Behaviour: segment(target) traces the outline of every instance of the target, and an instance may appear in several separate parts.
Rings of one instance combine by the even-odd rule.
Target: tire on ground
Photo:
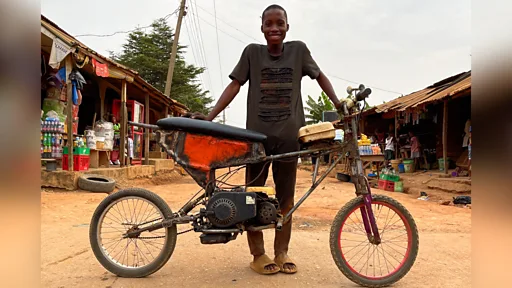
[[[89,175],[81,175],[78,180],[78,186],[80,189],[92,192],[102,192],[109,193],[113,191],[115,187],[115,180],[101,175],[87,174]]]

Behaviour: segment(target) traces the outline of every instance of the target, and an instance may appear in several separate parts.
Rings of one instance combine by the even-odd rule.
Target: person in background
[[[417,137],[415,136],[414,132],[410,131],[409,134],[410,138],[411,150],[411,157],[414,161],[414,167],[417,168],[418,168],[420,156],[420,144]]]
[[[126,161],[128,164],[128,160],[131,166],[134,155],[133,146],[133,135],[131,129],[128,133],[127,137],[126,146],[126,151],[125,155],[127,156],[126,159],[127,159]]]
[[[120,143],[120,123],[118,123],[117,118],[114,116],[112,116],[112,121],[114,133],[114,148],[115,148],[119,149]],[[119,158],[119,151],[116,152],[118,153],[111,153],[111,164],[120,165]]]
[[[395,149],[394,145],[395,141],[394,138],[391,134],[387,134],[387,136],[385,142],[385,165],[386,167],[389,166],[391,160],[395,159]]]

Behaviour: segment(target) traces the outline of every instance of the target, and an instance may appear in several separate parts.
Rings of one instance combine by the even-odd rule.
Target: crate
[[[399,182],[395,182],[394,189],[395,192],[403,192],[403,182],[401,181],[397,181]]]
[[[387,181],[386,184],[386,186],[384,190],[386,191],[393,192],[395,191],[395,182],[389,181]]]
[[[90,162],[90,156],[86,155],[73,155],[73,171],[85,171],[89,170]],[[68,154],[64,154],[62,160],[62,169],[65,170],[69,170],[68,161],[69,157]]]
[[[90,149],[86,147],[74,147],[73,150],[73,154],[76,155],[90,155]],[[69,154],[68,152],[68,148],[69,147],[65,146],[63,148],[63,154],[65,155]]]
[[[380,179],[378,182],[378,189],[383,190],[385,190],[386,187],[388,182],[390,181]]]
[[[381,174],[380,177],[381,181],[382,180],[393,182],[396,182],[400,180],[400,177],[396,175],[391,175]]]

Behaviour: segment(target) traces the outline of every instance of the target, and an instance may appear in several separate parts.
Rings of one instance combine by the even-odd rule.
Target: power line
[[[361,84],[360,82],[356,82],[351,80],[345,79],[334,75],[328,74],[326,74],[327,76],[348,82],[359,85],[360,84]],[[403,93],[392,91],[380,88],[373,86],[369,87],[376,90],[378,90],[390,93],[398,94],[403,95]]]
[[[143,29],[151,28],[152,27],[152,23],[151,25],[143,26],[144,27],[139,27],[135,29],[123,31],[119,31],[109,34],[83,34],[73,36],[76,38],[81,37],[109,37],[114,36],[118,34],[126,34],[130,33]],[[179,8],[173,12],[163,17],[164,20],[166,20],[170,18],[172,16],[179,12]]]
[[[214,17],[228,26],[238,31],[248,37],[258,42],[258,43],[262,43],[261,40],[259,40],[248,34],[239,29],[223,20],[219,18],[218,18],[199,5],[196,4],[199,8],[208,14]]]
[[[217,43],[217,49],[219,62],[220,76],[221,83],[222,87],[224,87],[223,80],[223,75],[221,61],[220,50],[220,46],[218,33],[218,29],[216,13],[216,2],[217,1],[213,0],[214,12],[215,24]],[[227,107],[223,110],[223,124],[226,124],[226,121],[225,110]]]
[[[247,45],[248,43],[242,40],[241,40],[235,36],[232,35],[227,32],[226,32],[221,29],[219,29],[217,30],[232,38],[233,39],[238,41],[242,43],[243,44]],[[212,24],[207,21],[201,17],[197,17],[205,23],[214,28],[215,28],[215,25]]]
[[[198,5],[197,6],[199,7],[204,11],[211,15],[217,20],[217,19],[232,28],[257,41],[261,43],[260,41],[256,39],[235,27],[229,24],[221,19],[216,17],[216,15],[213,15],[205,10],[205,9]],[[326,74],[327,76],[355,84],[359,85],[361,83],[359,82],[358,82],[342,78],[334,75]],[[373,89],[391,93],[403,95],[403,93],[398,92],[380,88],[372,86]],[[220,31],[234,39],[244,44],[248,44],[247,43],[232,35],[220,29],[217,30]],[[205,20],[200,17],[199,18],[204,22],[209,25],[213,27],[215,27],[213,25],[209,23]],[[215,6],[214,4],[214,8],[215,10]]]
[[[198,60],[195,51],[195,45],[193,45],[193,42],[191,37],[190,36],[191,32],[188,30],[190,30],[187,19],[185,19],[185,24],[187,32],[188,40],[189,38],[190,45],[192,52],[192,53],[194,57],[194,64],[195,62],[196,66],[200,66],[198,64]],[[202,79],[202,75],[199,75],[200,81],[203,87],[204,87],[204,80]]]
[[[193,21],[196,28],[199,33],[198,32],[199,37],[198,37],[200,49],[201,54],[205,65],[204,65],[207,78],[210,92],[210,94],[214,94],[214,91],[213,86],[211,82],[210,69],[209,70],[206,54],[204,47],[204,41],[202,36],[202,32],[199,19],[198,20],[197,3],[198,2],[190,0],[191,5],[192,3],[191,7]],[[193,6],[195,6],[195,10],[194,8]]]

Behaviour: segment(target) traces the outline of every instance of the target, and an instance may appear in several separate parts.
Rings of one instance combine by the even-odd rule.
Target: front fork
[[[360,208],[361,213],[366,234],[370,243],[377,245],[381,243],[381,240],[372,206],[372,201],[371,188],[367,179],[364,174],[364,171],[362,165],[362,161],[360,157],[359,150],[355,152],[354,166],[352,168],[352,175],[355,175],[354,184],[356,188],[357,195],[362,194],[364,202],[364,206]],[[351,129],[350,133],[352,136],[351,142],[352,140],[357,148],[357,129],[358,129],[355,117],[351,117]],[[346,115],[350,115],[345,103],[343,108]],[[348,127],[347,122],[345,122],[345,132],[347,135]]]

